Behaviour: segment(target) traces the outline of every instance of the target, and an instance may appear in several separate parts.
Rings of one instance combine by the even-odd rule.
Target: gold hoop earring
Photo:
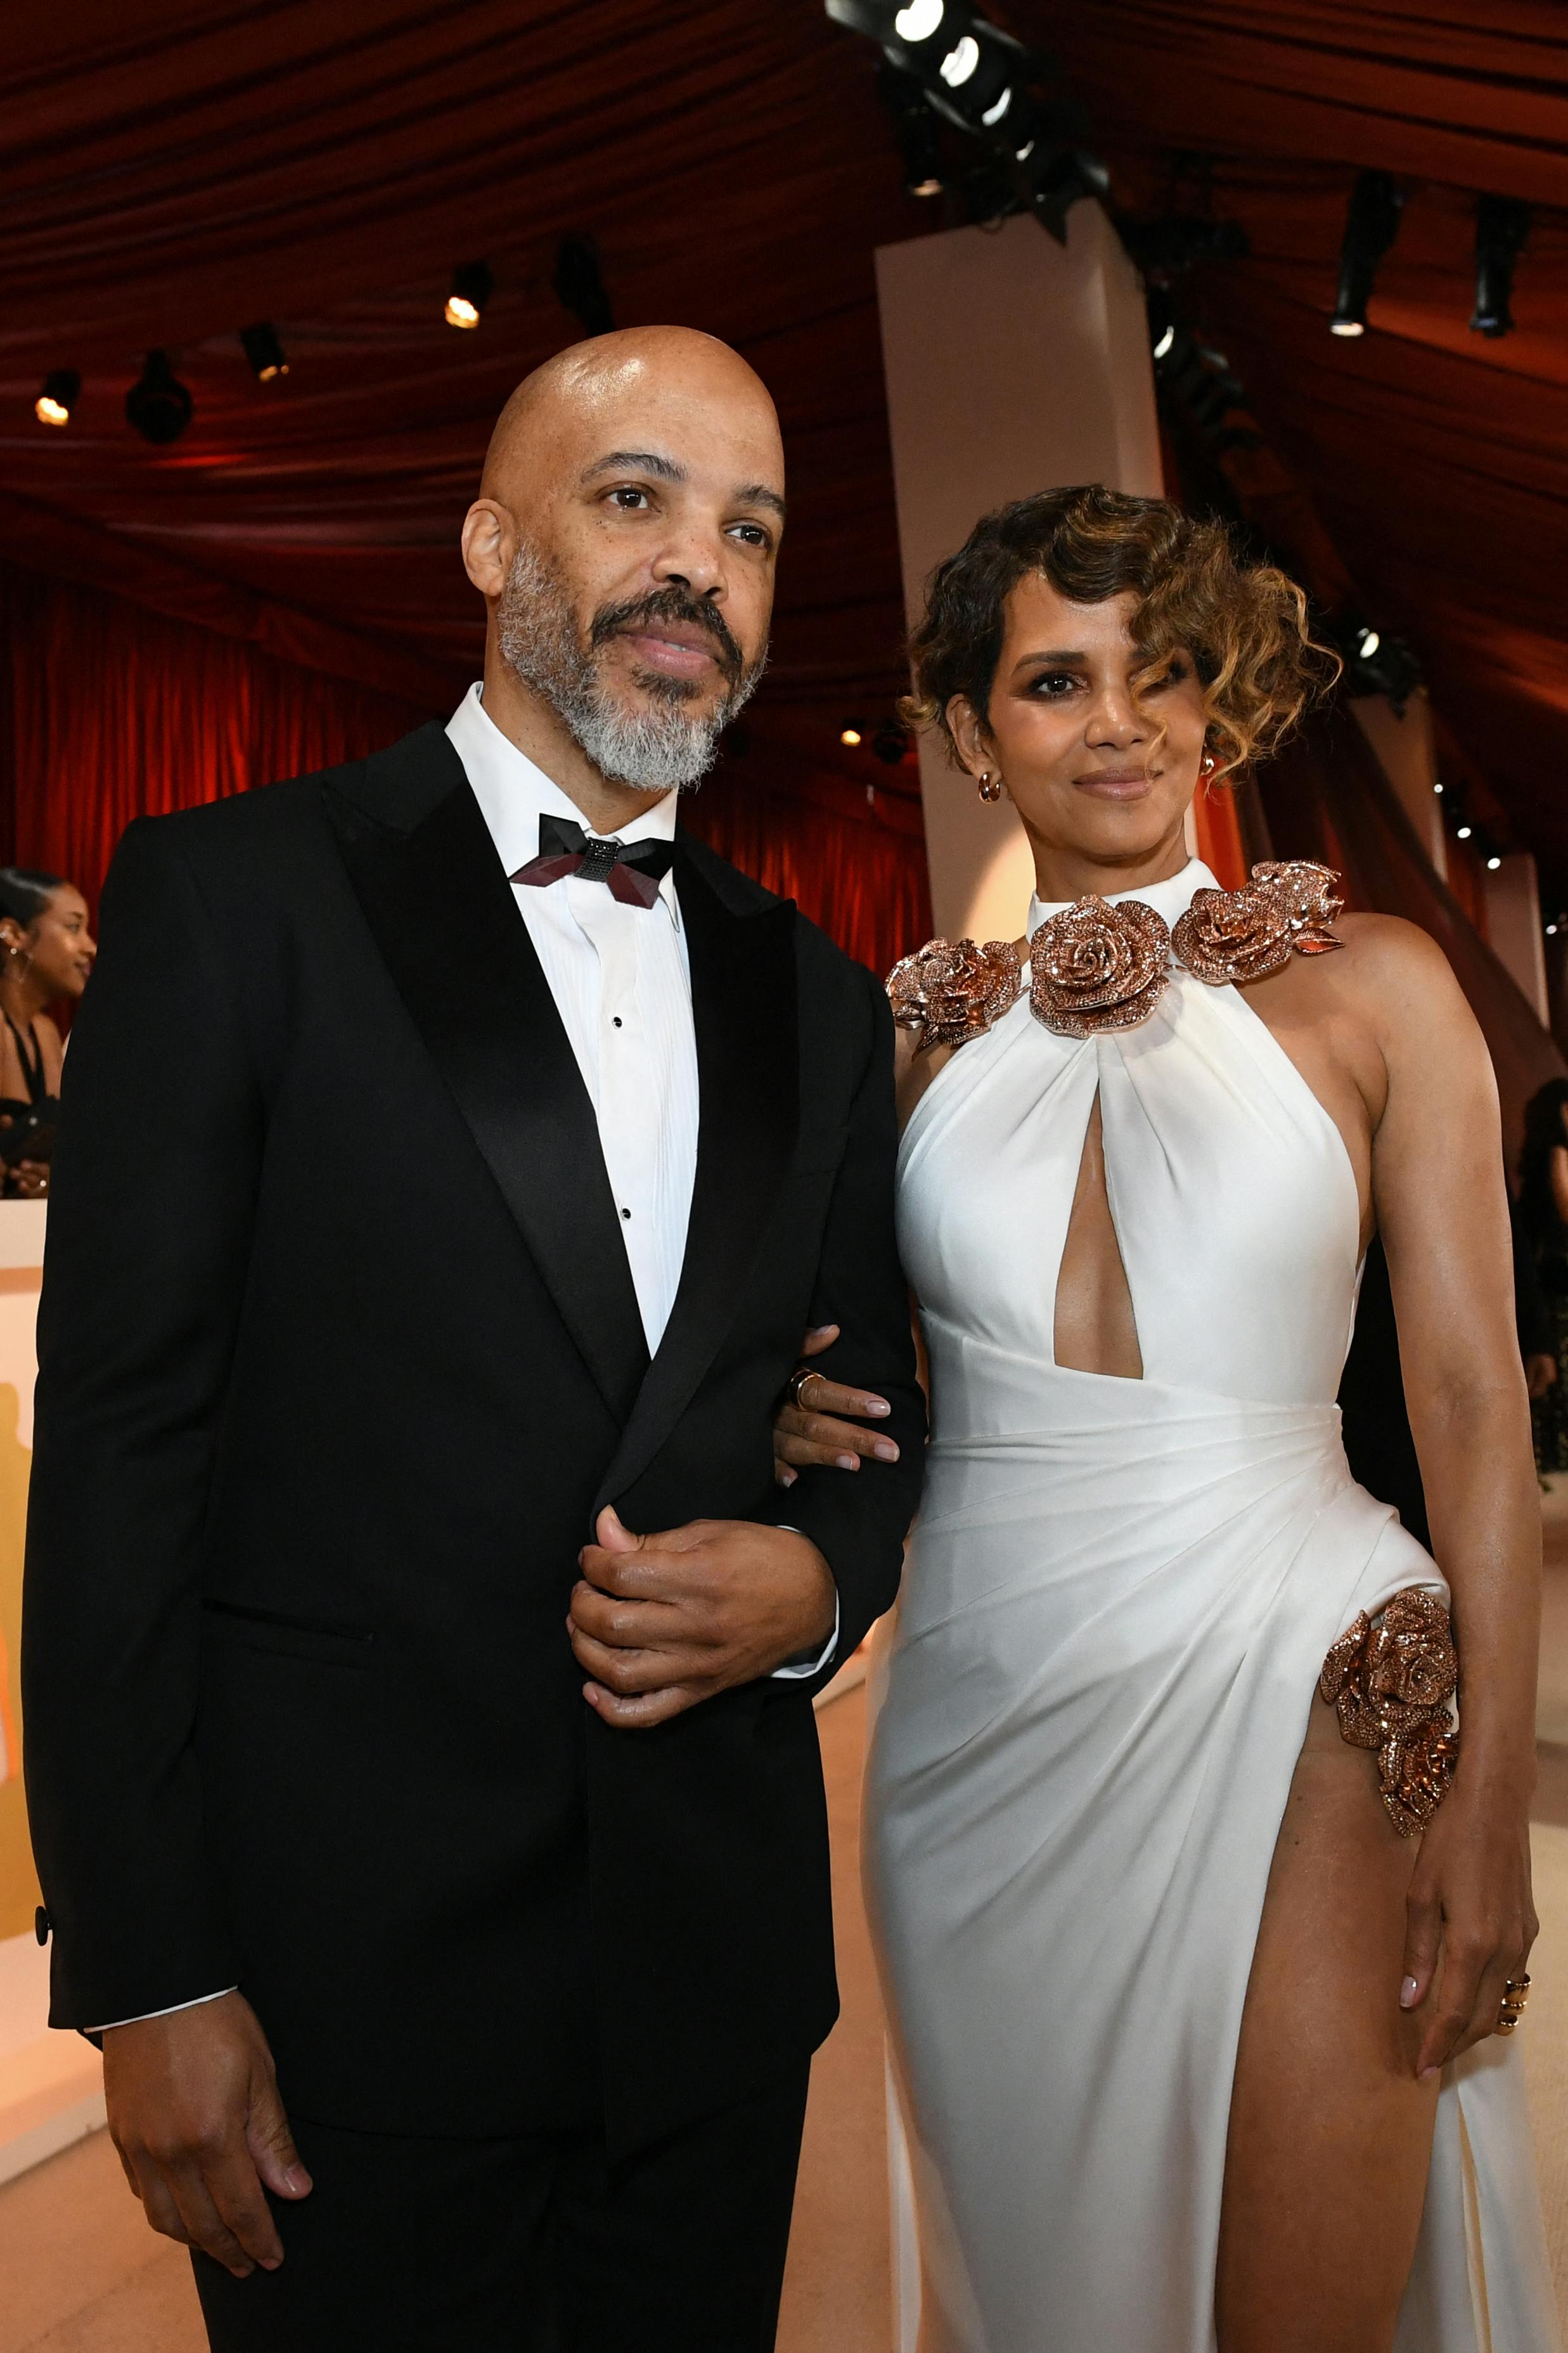
[[[990,803],[999,800],[1002,796],[1003,786],[1000,778],[994,777],[993,772],[988,769],[982,773],[978,780],[977,788],[979,797],[983,801]]]

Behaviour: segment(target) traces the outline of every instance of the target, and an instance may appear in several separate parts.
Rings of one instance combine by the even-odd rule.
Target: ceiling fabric
[[[591,232],[620,323],[678,318],[725,336],[751,357],[780,400],[792,477],[774,660],[756,716],[790,717],[792,744],[889,712],[899,687],[901,604],[873,279],[874,247],[942,226],[942,206],[904,196],[867,45],[826,23],[818,0],[300,0],[290,6],[84,0],[68,11],[7,11],[1,35],[0,550],[435,707],[474,670],[479,618],[454,547],[491,419],[516,378],[579,332],[549,284],[559,237]],[[996,15],[1056,55],[1086,102],[1127,209],[1194,201],[1178,154],[1210,158],[1200,201],[1247,227],[1252,258],[1197,274],[1184,298],[1233,361],[1272,444],[1304,480],[1373,618],[1408,637],[1425,660],[1436,705],[1568,892],[1568,602],[1561,589],[1568,416],[1568,16],[1554,0],[1352,6],[1330,0],[1021,1]],[[1352,172],[1373,164],[1403,174],[1413,191],[1360,343],[1326,333]],[[1516,280],[1517,334],[1494,343],[1469,333],[1473,191],[1519,195],[1540,207]],[[193,428],[170,450],[140,443],[121,411],[142,351],[168,345],[197,403]],[[484,256],[499,284],[477,333],[454,332],[440,317],[452,267]],[[67,431],[37,426],[30,406],[47,368],[79,366],[85,393]],[[273,386],[252,381],[236,332],[261,318],[278,322],[292,372]],[[932,322],[984,368],[984,320]]]

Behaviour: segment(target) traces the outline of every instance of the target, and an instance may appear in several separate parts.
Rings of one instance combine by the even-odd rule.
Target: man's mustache
[[[644,597],[601,608],[592,621],[591,641],[595,647],[633,626],[641,623],[677,622],[694,624],[713,638],[721,668],[732,686],[742,676],[745,669],[745,657],[718,608],[710,603],[691,597],[676,588],[651,593]]]

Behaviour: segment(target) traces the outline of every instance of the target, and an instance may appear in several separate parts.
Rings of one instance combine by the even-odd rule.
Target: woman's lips
[[[1128,768],[1089,772],[1073,779],[1075,788],[1108,799],[1131,800],[1145,796],[1151,788],[1152,780],[1146,770]]]

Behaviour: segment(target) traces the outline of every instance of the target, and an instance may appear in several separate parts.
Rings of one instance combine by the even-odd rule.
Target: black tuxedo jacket
[[[101,958],[73,1038],[55,1169],[43,1301],[23,1653],[29,1812],[53,1935],[54,2023],[95,2027],[240,1983],[272,2038],[285,2097],[303,2115],[372,2129],[489,2135],[587,2118],[604,2097],[613,2134],[628,2143],[723,2102],[819,2042],[836,2016],[825,1811],[810,1683],[754,1682],[651,1732],[611,1731],[585,1705],[563,1625],[578,1551],[607,1500],[639,1531],[714,1515],[790,1522],[817,1542],[839,1582],[842,1657],[892,1599],[921,1477],[923,1418],[892,1228],[891,1025],[878,986],[795,912],[682,836],[675,870],[691,967],[701,1108],[685,1270],[666,1336],[650,1364],[589,1099],[489,835],[445,731],[431,725],[367,762],[130,828],[105,892]],[[890,1398],[900,1465],[805,1474],[784,1499],[771,1482],[770,1417],[807,1322],[835,1319],[844,1364]]]

